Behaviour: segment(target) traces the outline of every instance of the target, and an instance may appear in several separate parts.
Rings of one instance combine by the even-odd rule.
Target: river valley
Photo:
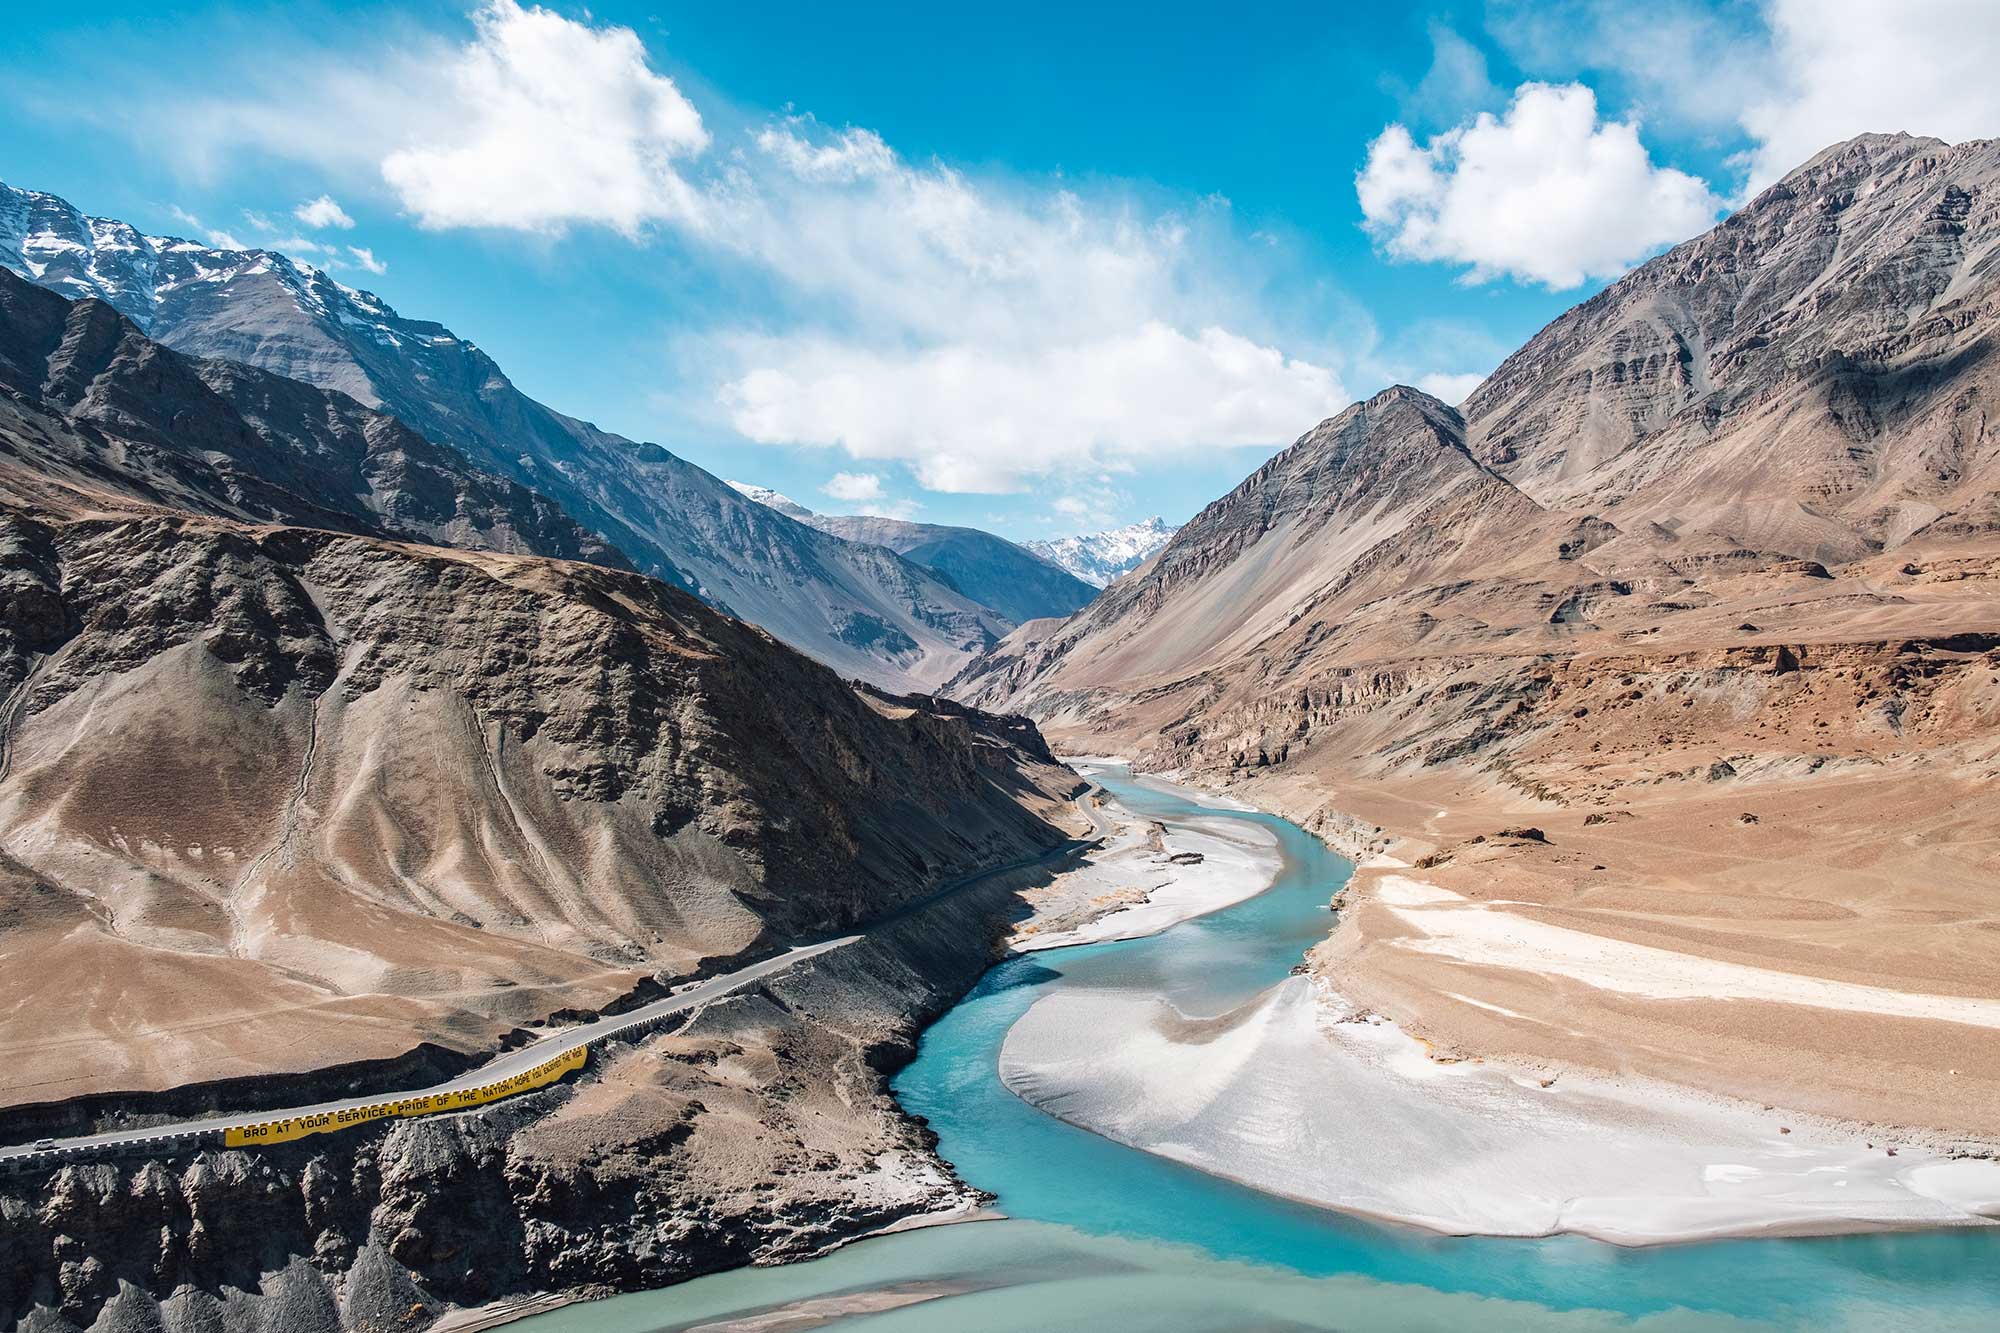
[[[1002,963],[925,1034],[918,1058],[895,1078],[896,1097],[940,1134],[939,1152],[971,1183],[995,1193],[1002,1218],[871,1238],[809,1263],[720,1274],[667,1289],[566,1307],[518,1325],[532,1333],[636,1333],[640,1330],[842,1328],[1000,1330],[1093,1326],[1185,1330],[1237,1328],[1847,1328],[1986,1329],[2000,1319],[2000,1236],[1991,1230],[1885,1232],[1809,1239],[1760,1239],[1629,1249],[1574,1235],[1532,1239],[1459,1238],[1362,1220],[1262,1193],[1092,1133],[1037,1110],[1002,1084],[998,1066],[1008,1035],[1039,999],[1115,992],[1166,997],[1185,1014],[1221,1014],[1280,984],[1332,924],[1326,905],[1352,868],[1317,840],[1275,816],[1218,809],[1113,769],[1092,774],[1129,813],[1167,823],[1196,816],[1254,821],[1279,839],[1284,871],[1266,892],[1150,937],[1028,954]]]

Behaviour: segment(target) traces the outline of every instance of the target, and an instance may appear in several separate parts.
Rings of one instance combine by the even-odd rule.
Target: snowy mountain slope
[[[1136,567],[1167,544],[1179,529],[1156,516],[1142,522],[1107,531],[1024,543],[1027,549],[1066,570],[1079,579],[1101,589]]]

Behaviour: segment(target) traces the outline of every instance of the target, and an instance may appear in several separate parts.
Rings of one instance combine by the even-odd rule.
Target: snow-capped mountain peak
[[[412,330],[373,294],[344,285],[319,268],[269,249],[222,249],[178,237],[145,235],[124,221],[90,216],[58,196],[0,184],[0,263],[73,300],[93,298],[107,302],[148,333],[180,323],[185,308],[217,299],[216,292],[240,280],[267,277],[290,303],[307,316],[361,331],[384,348],[401,348]],[[439,327],[419,329],[431,341],[455,342]],[[352,392],[358,385],[338,385]]]
[[[1163,548],[1179,529],[1155,516],[1141,522],[1102,532],[1026,542],[1027,548],[1095,587],[1104,588]]]
[[[813,516],[813,511],[771,488],[729,479],[726,484],[747,498],[795,519],[805,519]]]

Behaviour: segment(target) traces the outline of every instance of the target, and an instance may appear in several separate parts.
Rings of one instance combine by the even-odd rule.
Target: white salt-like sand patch
[[[1083,903],[1121,893],[1143,892],[1144,899],[1112,907],[1096,918],[1065,930],[1023,930],[1008,941],[1012,951],[1025,952],[1143,937],[1255,896],[1273,883],[1283,867],[1275,835],[1257,825],[1233,820],[1179,820],[1163,835],[1161,851],[1152,850],[1145,836],[1150,824],[1107,802],[1107,811],[1120,825],[1109,845],[1080,868],[1059,879],[1053,900]],[[1200,857],[1196,864],[1174,863],[1175,855]]]
[[[1479,903],[1425,881],[1402,875],[1385,875],[1375,883],[1374,897],[1420,934],[1420,938],[1390,940],[1393,946],[1472,964],[1562,976],[1597,988],[1651,999],[1748,1000],[2000,1028],[2000,1000],[1924,994],[1825,979],[1711,959],[1554,925],[1500,909],[1510,903]]]
[[[1878,1228],[1984,1224],[2000,1213],[2000,1163],[1951,1159],[1907,1146],[1895,1158],[1855,1137],[1661,1085],[1600,1079],[1572,1072],[1551,1088],[1494,1064],[1433,1062],[1419,1043],[1387,1021],[1361,1021],[1305,977],[1293,977],[1222,1019],[1188,1019],[1159,998],[1120,992],[1060,992],[1041,999],[1008,1033],[999,1063],[1005,1084],[1037,1107],[1117,1140],[1268,1191],[1343,1211],[1405,1222],[1447,1233],[1533,1236],[1573,1231],[1626,1245],[1752,1234],[1814,1234]]]

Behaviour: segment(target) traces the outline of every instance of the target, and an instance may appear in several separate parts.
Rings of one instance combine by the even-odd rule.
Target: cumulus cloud
[[[294,217],[306,226],[317,229],[336,228],[350,231],[356,226],[355,221],[330,195],[322,194],[316,198],[302,203],[293,210]]]
[[[168,147],[186,171],[208,177],[241,152],[312,162],[348,188],[385,190],[424,228],[495,228],[554,235],[573,225],[604,225],[628,234],[688,216],[698,197],[680,171],[711,142],[700,115],[671,79],[653,69],[645,46],[632,30],[509,0],[483,0],[470,12],[470,37],[449,38],[397,20],[371,26],[368,48],[359,52],[311,47],[295,36],[273,37],[268,45],[290,44],[279,59],[265,49],[226,93],[204,95],[162,82],[154,70],[133,70],[136,97],[99,113],[121,117],[134,135],[152,143],[161,116],[170,113],[176,130]],[[352,219],[326,196],[299,205],[294,217],[311,227],[351,225]]]
[[[347,246],[347,253],[355,266],[371,274],[378,275],[385,274],[388,270],[387,264],[377,259],[371,248]]]
[[[1392,123],[1372,144],[1356,185],[1367,227],[1392,257],[1467,265],[1473,282],[1509,276],[1558,290],[1622,272],[1648,253],[1696,233],[1712,223],[1721,203],[1700,178],[1652,163],[1634,122],[1602,121],[1588,86],[1531,84],[1520,87],[1504,116],[1486,113],[1419,146],[1405,126]]]
[[[1772,0],[1769,10],[1774,71],[1766,92],[1743,109],[1740,122],[1757,144],[1748,157],[1747,190],[1758,191],[1831,144],[1862,133],[1904,131],[1956,141],[2000,135],[2000,9],[1987,0],[1908,0],[1892,7],[1855,0]]]
[[[1215,444],[1270,443],[1308,427],[1345,401],[1334,373],[1216,327],[1191,334],[1154,322],[1125,333],[1043,347],[956,343],[898,353],[826,339],[775,340],[745,357],[758,365],[722,391],[737,430],[756,442],[840,445],[853,458],[907,461],[927,489],[956,493],[1020,490],[1030,478]]]
[[[1241,258],[1228,253],[1226,209],[1217,203],[1191,214],[1150,213],[1127,200],[974,180],[944,165],[908,163],[869,131],[823,132],[794,120],[758,134],[759,158],[738,172],[714,203],[715,237],[780,276],[822,314],[793,333],[728,338],[725,353],[738,367],[720,393],[732,425],[753,442],[832,446],[861,461],[902,461],[929,490],[1011,492],[1045,476],[1133,466],[1183,450],[1286,441],[1348,400],[1335,371],[1242,330],[1249,315],[1219,276]]]
[[[1284,443],[1349,400],[1324,344],[1324,306],[1280,319],[1268,298],[1281,251],[1239,235],[1226,200],[1171,198],[1106,181],[1082,188],[905,159],[875,131],[782,117],[715,149],[703,118],[627,29],[505,0],[486,0],[458,40],[403,31],[375,52],[289,61],[287,78],[175,108],[186,143],[203,152],[310,160],[345,194],[372,179],[424,227],[498,227],[548,235],[585,222],[674,241],[726,289],[750,298],[679,337],[680,363],[713,377],[679,393],[753,442],[824,447],[870,468],[901,463],[925,486],[952,491],[1019,491],[1049,476],[1132,469],[1185,450]],[[356,246],[338,262],[369,266]]]
[[[1744,173],[1745,195],[1761,189],[1832,144],[1862,133],[1906,131],[1956,141],[2000,135],[2000,83],[1991,73],[2000,61],[2000,10],[1988,0],[1908,0],[1891,6],[1862,0],[1773,0],[1720,7],[1684,0],[1491,0],[1487,27],[1518,64],[1542,77],[1567,78],[1592,71],[1612,74],[1649,119],[1712,134],[1736,130],[1749,141],[1736,164]]]
[[[424,139],[390,153],[380,164],[383,176],[409,211],[426,227],[496,227],[549,232],[574,222],[600,222],[631,234],[648,222],[685,217],[694,195],[673,164],[706,148],[709,138],[700,116],[671,80],[652,70],[644,45],[628,27],[593,27],[539,7],[523,9],[515,0],[491,0],[474,15],[476,35],[442,71],[442,96],[459,114],[432,122]]]
[[[856,473],[843,471],[835,473],[823,487],[824,493],[834,499],[845,502],[861,502],[883,499],[884,493],[881,477],[873,473]]]
[[[1417,380],[1415,387],[1450,405],[1461,404],[1486,377],[1482,372],[1465,373],[1435,373],[1424,375]]]

